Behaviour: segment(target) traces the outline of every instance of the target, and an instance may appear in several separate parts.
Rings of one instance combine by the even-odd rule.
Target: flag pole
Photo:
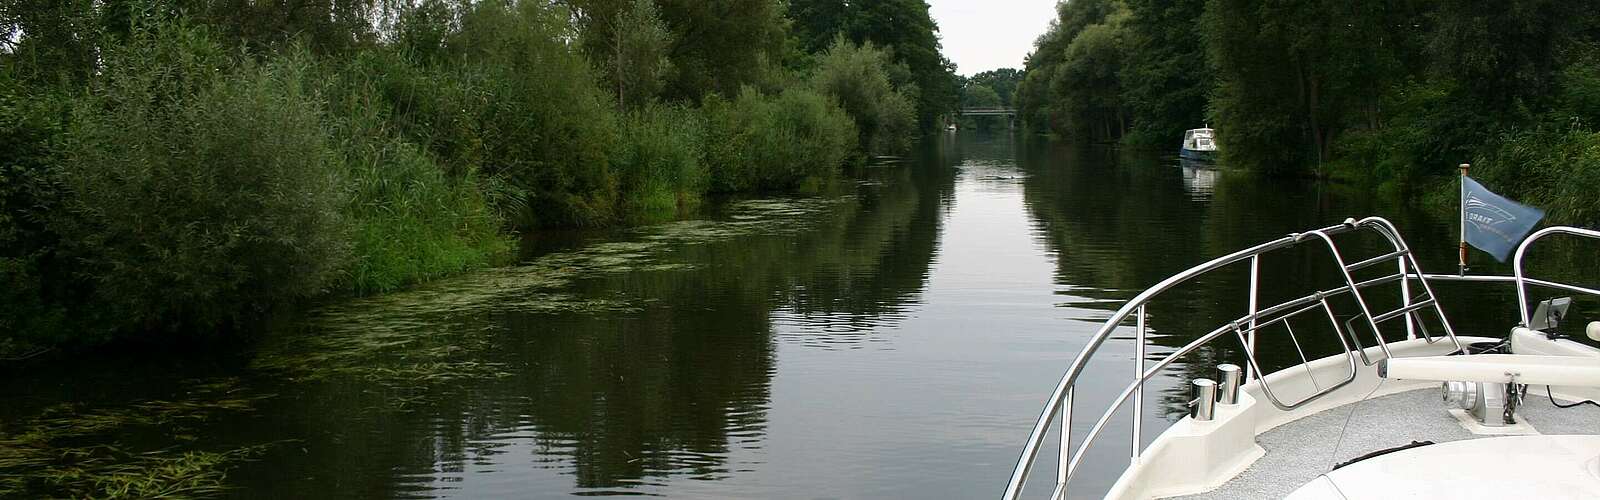
[[[1467,266],[1467,258],[1468,252],[1465,232],[1466,224],[1466,179],[1471,164],[1463,163],[1458,166],[1461,176],[1460,188],[1461,192],[1460,201],[1460,219],[1458,275],[1464,276]]]

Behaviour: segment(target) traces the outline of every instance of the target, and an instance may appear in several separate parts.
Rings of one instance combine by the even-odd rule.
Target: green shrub
[[[54,156],[50,148],[61,132],[60,108],[65,101],[58,96],[36,92],[0,74],[0,358],[10,357],[17,351],[31,348],[27,344],[57,341],[66,331],[66,310],[53,299],[69,291],[63,271],[69,265],[55,258],[56,237],[44,223],[45,217],[59,205],[55,183]]]
[[[838,177],[841,166],[857,146],[857,133],[851,118],[820,93],[804,89],[790,88],[775,96],[766,96],[747,87],[736,99],[729,101],[718,98],[709,98],[703,106],[707,119],[707,163],[710,167],[713,191],[780,190],[814,188]]]
[[[888,71],[893,62],[888,51],[874,47],[870,41],[859,47],[841,36],[836,37],[831,47],[818,58],[818,66],[812,76],[811,83],[815,89],[835,99],[854,121],[859,133],[859,144],[868,154],[896,154],[908,151],[917,131],[915,93],[893,87]]]
[[[383,86],[394,117],[408,139],[423,144],[453,171],[473,170],[505,181],[527,193],[526,210],[517,216],[519,226],[598,225],[614,221],[617,203],[616,182],[608,168],[608,154],[615,142],[616,119],[587,62],[569,42],[574,36],[566,8],[539,2],[483,2],[459,5],[453,30],[440,36],[428,21],[401,22],[420,31],[397,34],[403,43],[397,51],[419,56],[416,69],[400,63],[387,66],[401,71],[386,80]],[[431,3],[433,11],[418,9],[416,15],[451,16],[434,11],[447,8]]]
[[[448,173],[423,148],[400,139],[386,130],[385,106],[370,105],[384,100],[370,76],[358,69],[345,69],[326,86],[341,100],[331,103],[331,131],[343,159],[345,182],[351,196],[346,212],[355,227],[353,257],[348,275],[350,289],[361,294],[389,291],[410,284],[486,265],[509,248],[509,242],[498,234],[504,220],[490,209],[479,187],[473,166],[457,174]]]
[[[106,50],[102,75],[88,96],[76,102],[62,152],[61,176],[65,209],[52,221],[67,253],[77,260],[79,276],[93,285],[93,309],[107,311],[107,330],[142,331],[205,328],[245,319],[273,306],[325,292],[349,257],[349,229],[340,211],[346,204],[316,98],[304,87],[305,62],[288,58],[268,64],[235,63],[199,29],[176,26],[136,33],[128,46]]]
[[[622,121],[619,141],[611,155],[613,171],[617,174],[623,213],[640,220],[658,220],[676,215],[698,204],[706,188],[708,171],[704,163],[705,128],[702,117],[694,110],[680,107],[653,106],[628,116]]]

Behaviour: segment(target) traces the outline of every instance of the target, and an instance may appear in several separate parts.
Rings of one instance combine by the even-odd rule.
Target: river
[[[986,498],[999,494],[1045,398],[1084,341],[1123,300],[1172,273],[1235,249],[1292,232],[1374,213],[1393,219],[1433,272],[1454,270],[1454,221],[1396,205],[1364,189],[1302,181],[1268,181],[1232,172],[1181,167],[1173,157],[963,133],[930,140],[905,161],[883,161],[862,169],[838,196],[731,200],[696,220],[533,241],[519,265],[455,277],[386,296],[342,301],[271,327],[276,332],[248,346],[131,357],[107,353],[6,368],[0,386],[0,493],[96,495],[122,484],[117,478],[87,482],[71,471],[135,475],[175,467],[192,494],[243,498],[378,497],[540,498],[618,494],[700,498]],[[1183,289],[1151,314],[1151,359],[1241,312],[1243,274],[1224,274]],[[1147,428],[1158,429],[1182,414],[1183,382],[1238,354],[1231,343],[1172,366],[1148,397]],[[1444,289],[1439,292],[1475,334],[1500,335],[1514,309],[1506,294]],[[1083,384],[1082,408],[1096,407],[1127,383],[1132,339],[1119,333]],[[1087,464],[1079,493],[1102,491],[1127,460],[1123,415]],[[1330,277],[1300,259],[1266,265],[1270,286],[1305,287]],[[1297,362],[1291,349],[1268,343],[1274,363]]]

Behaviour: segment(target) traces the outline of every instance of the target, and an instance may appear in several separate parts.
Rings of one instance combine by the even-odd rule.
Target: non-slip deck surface
[[[1257,437],[1257,442],[1268,452],[1248,469],[1218,489],[1201,494],[1178,497],[1184,499],[1279,499],[1320,475],[1331,470],[1334,465],[1371,452],[1419,441],[1443,442],[1486,437],[1467,432],[1446,410],[1437,387],[1382,396],[1324,411],[1277,427]],[[1600,434],[1600,408],[1588,405],[1565,409],[1554,407],[1541,388],[1529,392],[1518,414],[1542,434]]]

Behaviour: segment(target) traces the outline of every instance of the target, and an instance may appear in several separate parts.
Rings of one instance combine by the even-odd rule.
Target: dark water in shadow
[[[22,496],[81,491],[39,478],[62,460],[6,468],[6,455],[87,449],[112,461],[248,449],[224,462],[226,496],[249,498],[346,497],[458,497],[533,498],[618,494],[702,498],[980,498],[998,495],[1047,393],[1084,342],[1119,303],[1171,273],[1259,241],[1372,213],[1392,218],[1422,257],[1424,269],[1443,272],[1454,268],[1454,224],[1353,188],[1304,182],[1272,182],[1224,171],[1180,167],[1174,159],[1102,149],[1075,149],[1000,136],[960,135],[929,142],[915,158],[866,168],[845,196],[734,201],[711,218],[570,238],[520,265],[445,280],[403,293],[336,304],[296,321],[243,354],[224,356],[180,354],[167,359],[60,360],[4,372],[0,429],[0,475],[23,476]],[[1245,274],[1223,273],[1183,288],[1151,310],[1150,360],[1241,313]],[[1173,366],[1147,395],[1146,442],[1182,411],[1182,383],[1238,356],[1236,343],[1221,342]],[[1514,311],[1508,289],[1476,291],[1439,287],[1460,334],[1502,335]],[[1130,335],[1118,332],[1083,381],[1078,422],[1087,424],[1128,381],[1133,353]],[[1100,492],[1127,462],[1129,414],[1116,417],[1075,485],[1080,493]],[[1333,279],[1316,257],[1291,257],[1262,264],[1279,299]],[[157,415],[29,441],[38,428],[106,416]],[[1262,340],[1270,365],[1299,362],[1289,345]],[[1046,458],[1038,470],[1046,483],[1054,464]],[[1325,351],[1337,346],[1313,339],[1307,346]]]

